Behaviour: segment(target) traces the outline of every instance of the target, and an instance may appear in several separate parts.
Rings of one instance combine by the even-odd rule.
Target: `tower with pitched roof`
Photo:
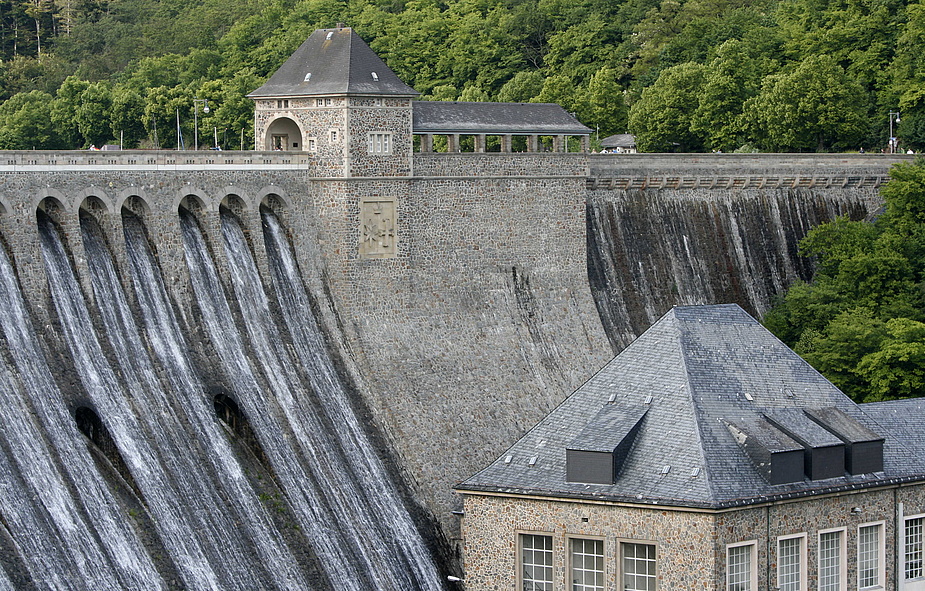
[[[383,177],[408,176],[411,171],[412,145],[412,101],[419,93],[402,81],[351,28],[317,29],[269,79],[264,85],[248,95],[255,103],[255,146],[257,150],[307,151],[316,156],[313,169],[316,175],[342,177]]]

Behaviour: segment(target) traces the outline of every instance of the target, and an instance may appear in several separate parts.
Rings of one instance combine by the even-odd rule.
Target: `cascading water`
[[[94,220],[88,216],[82,219],[83,237],[94,288],[107,334],[118,357],[118,365],[129,389],[144,407],[139,415],[150,440],[164,459],[165,477],[182,484],[181,493],[195,514],[187,517],[188,522],[207,535],[199,544],[214,545],[208,557],[220,560],[220,588],[244,588],[257,584],[260,588],[300,589],[304,579],[256,493],[248,484],[234,455],[211,410],[212,405],[191,369],[179,330],[166,305],[163,288],[146,252],[139,226],[126,219],[126,241],[137,293],[142,300],[141,309],[155,354],[166,375],[166,389],[159,381],[122,291],[109,253]]]
[[[368,492],[368,499],[381,514],[388,515],[393,556],[400,556],[418,580],[428,581],[432,588],[438,588],[437,574],[418,532],[368,438],[359,423],[325,345],[305,291],[293,253],[277,218],[270,209],[262,211],[265,243],[277,296],[299,363],[312,389],[317,395],[328,422],[338,426],[334,431],[342,449],[349,450],[351,461],[366,481],[375,485],[362,487]],[[234,219],[229,219],[227,223],[230,227],[227,235],[240,244],[241,235],[234,228]],[[304,416],[300,408],[297,416]]]
[[[131,525],[119,510],[119,503],[96,468],[83,436],[79,433],[51,374],[29,317],[10,262],[4,250],[0,250],[0,321],[12,366],[3,355],[0,386],[4,398],[2,440],[5,465],[1,467],[0,514],[26,573],[11,573],[9,578],[35,582],[43,588],[88,590],[113,589],[161,589],[159,574]]]
[[[339,422],[343,417],[326,417],[316,409],[316,399],[333,396],[330,391],[321,395],[304,386],[294,368],[297,362],[290,356],[278,331],[251,254],[237,220],[226,213],[222,217],[222,228],[235,294],[246,327],[246,341],[234,329],[234,318],[194,217],[185,212],[180,215],[184,242],[194,290],[203,316],[203,322],[234,391],[234,395],[255,428],[256,434],[285,494],[287,502],[336,588],[352,590],[441,589],[440,579],[423,545],[402,538],[419,538],[400,502],[394,498],[394,486],[368,461],[361,446],[357,445],[354,429]],[[342,430],[349,432],[343,439],[335,433]],[[260,384],[269,386],[268,394]]]

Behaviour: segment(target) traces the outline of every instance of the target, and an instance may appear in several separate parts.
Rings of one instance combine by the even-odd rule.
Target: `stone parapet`
[[[589,173],[588,164],[588,155],[580,153],[415,153],[413,157],[413,175],[419,177],[491,177],[496,176],[563,177],[587,177]]]

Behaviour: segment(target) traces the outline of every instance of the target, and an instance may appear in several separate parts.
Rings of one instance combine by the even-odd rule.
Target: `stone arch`
[[[291,209],[291,203],[285,192],[281,188],[274,186],[268,186],[263,188],[256,194],[255,199],[259,206],[263,206],[268,207],[279,213],[281,209]]]
[[[251,209],[250,205],[240,195],[233,193],[229,193],[221,200],[220,208],[225,208],[240,219],[244,219],[244,214]]]
[[[263,146],[265,150],[300,151],[304,149],[304,145],[305,133],[299,121],[288,116],[284,115],[278,115],[267,120],[263,138]]]
[[[32,209],[36,211],[41,210],[50,214],[55,213],[59,219],[63,215],[72,211],[69,201],[62,191],[55,189],[47,188],[39,191],[32,205]]]
[[[35,214],[38,216],[43,213],[49,217],[55,224],[60,226],[66,215],[71,211],[65,204],[67,202],[62,200],[63,195],[59,192],[58,195],[48,195],[38,201],[35,207]]]
[[[108,213],[114,211],[114,205],[112,200],[105,191],[96,187],[90,187],[81,191],[75,195],[74,203],[78,211],[87,207],[88,199],[93,198],[94,208],[102,207],[102,213]]]
[[[143,220],[147,220],[151,213],[151,208],[144,196],[133,194],[129,194],[120,200],[120,211],[124,218],[127,213],[133,215]]]
[[[197,214],[202,214],[209,211],[213,211],[216,209],[213,202],[204,196],[203,192],[192,187],[188,187],[179,193],[173,205],[174,210],[178,210],[181,207]]]
[[[102,222],[105,215],[111,211],[110,204],[106,203],[102,198],[94,194],[90,194],[81,201],[78,207],[78,216],[88,215],[92,217],[98,222]]]
[[[236,186],[226,186],[222,191],[223,196],[220,205],[225,203],[229,196],[232,196],[241,200],[247,209],[252,209],[256,206],[252,198],[248,198],[247,193],[244,189]]]
[[[141,217],[145,217],[151,214],[151,207],[145,192],[135,187],[131,187],[120,192],[114,202],[114,211],[121,211],[125,209]]]

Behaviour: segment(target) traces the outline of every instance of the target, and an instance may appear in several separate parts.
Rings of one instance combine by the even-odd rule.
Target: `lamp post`
[[[897,143],[893,133],[893,129],[894,119],[897,125],[900,121],[900,113],[891,111],[889,112],[890,138],[889,136],[890,152],[891,154],[895,153],[896,142]]]
[[[199,146],[198,141],[198,107],[201,102],[203,105],[203,112],[207,114],[209,111],[208,103],[208,99],[193,98],[194,106],[194,150],[198,150]]]

